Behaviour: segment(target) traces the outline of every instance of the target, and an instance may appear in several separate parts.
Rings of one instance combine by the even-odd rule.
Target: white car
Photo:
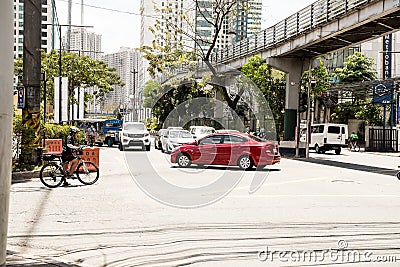
[[[215,129],[213,127],[203,126],[190,126],[189,132],[190,130],[190,132],[196,140],[197,140],[203,137],[213,133],[215,132]]]
[[[138,122],[125,122],[123,125],[122,129],[119,133],[119,141],[120,139],[119,149],[122,151],[130,147],[136,147],[140,146],[143,150],[150,151],[150,135],[145,126],[144,123]]]
[[[195,140],[188,130],[169,130],[167,134],[164,137],[162,141],[162,152],[169,153],[170,153],[178,147],[183,144],[193,143]]]

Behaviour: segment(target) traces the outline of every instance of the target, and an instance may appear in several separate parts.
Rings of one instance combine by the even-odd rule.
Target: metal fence
[[[398,152],[398,133],[397,129],[378,129],[370,128],[369,131],[369,140],[368,151],[383,152]]]
[[[259,32],[247,38],[233,44],[217,52],[212,54],[210,62],[219,63],[224,63],[230,61],[271,48],[281,42],[283,42],[295,37],[320,26],[323,24],[338,18],[349,12],[356,10],[360,7],[376,0],[319,0],[294,14],[279,22],[273,26]]]

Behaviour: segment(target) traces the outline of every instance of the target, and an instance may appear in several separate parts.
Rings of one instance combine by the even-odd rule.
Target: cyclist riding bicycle
[[[91,124],[90,124],[87,130],[88,145],[93,146],[95,142],[96,136],[96,131],[95,127]]]
[[[75,146],[75,145],[78,135],[79,130],[74,128],[70,128],[70,134],[67,138],[66,142],[66,146],[62,154],[63,167],[66,172],[68,177],[72,177],[79,163],[79,159],[77,157],[74,153],[77,149],[78,150],[82,148],[82,146]],[[69,184],[64,177],[63,185],[65,186],[69,185]],[[71,162],[71,166],[69,170],[68,169],[67,171],[69,162]]]
[[[354,132],[352,132],[352,134],[350,136],[350,146],[351,150],[353,148],[357,145],[358,138],[359,139],[358,135]]]

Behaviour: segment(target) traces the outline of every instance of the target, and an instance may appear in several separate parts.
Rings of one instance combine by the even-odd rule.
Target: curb
[[[40,170],[34,170],[36,171],[32,171],[14,172],[12,174],[12,181],[21,180],[23,180],[35,178],[39,178],[40,176]]]
[[[32,266],[45,266],[52,267],[50,266],[59,267],[79,267],[79,265],[63,262],[61,262],[55,259],[46,257],[39,257],[31,255],[21,254],[17,252],[13,251],[7,250],[6,257],[6,266],[11,267]]]

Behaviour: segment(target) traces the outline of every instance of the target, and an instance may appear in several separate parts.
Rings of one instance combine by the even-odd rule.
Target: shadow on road
[[[371,166],[359,164],[351,163],[341,162],[330,160],[311,158],[307,159],[303,158],[294,158],[292,159],[296,160],[313,163],[323,165],[336,167],[354,170],[373,173],[392,176],[396,176],[398,170]]]
[[[232,166],[225,166],[205,165],[200,165],[202,166],[197,165],[193,165],[189,167],[186,168],[189,169],[204,169],[217,170],[221,170],[238,171],[242,172],[245,171],[239,168],[240,167]],[[268,166],[267,166],[262,169],[258,169],[255,167],[249,170],[244,170],[247,172],[256,172],[254,171],[261,172],[280,171],[282,170],[279,168],[271,168]],[[181,167],[177,166],[171,166],[171,168],[175,168],[178,169]]]

